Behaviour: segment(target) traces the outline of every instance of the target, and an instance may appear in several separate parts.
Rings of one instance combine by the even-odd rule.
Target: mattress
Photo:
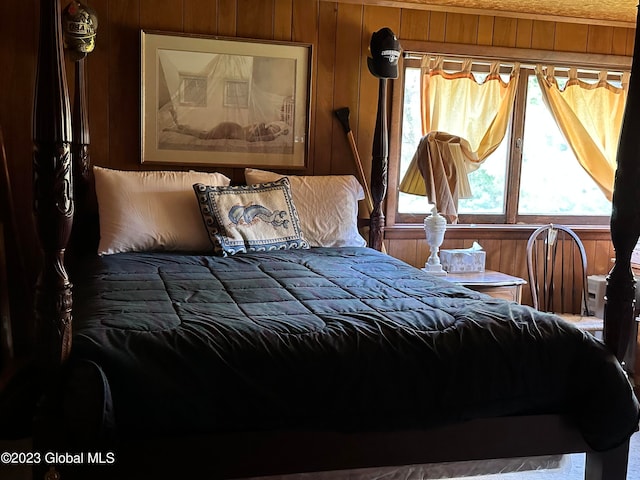
[[[73,273],[75,295],[73,343],[69,365],[93,362],[104,374],[114,428],[121,433],[170,434],[283,429],[324,429],[354,431],[424,428],[472,418],[522,414],[569,413],[593,449],[604,450],[620,444],[638,425],[638,404],[622,369],[603,343],[556,316],[460,287],[371,249],[345,247],[243,254],[225,258],[174,253],[125,253],[93,258]]]

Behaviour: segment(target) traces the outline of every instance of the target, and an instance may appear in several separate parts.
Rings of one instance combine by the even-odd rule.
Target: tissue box
[[[459,273],[484,272],[485,266],[486,253],[484,250],[466,249],[444,249],[440,251],[440,258],[443,269],[450,273]]]

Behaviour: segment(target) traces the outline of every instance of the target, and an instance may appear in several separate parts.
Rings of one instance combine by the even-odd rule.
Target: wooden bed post
[[[77,204],[78,198],[82,202],[85,198],[88,189],[90,164],[89,145],[90,141],[89,136],[85,73],[84,57],[75,61],[75,88],[73,104],[73,139],[71,148],[73,167],[73,178],[75,190],[75,199]]]
[[[615,261],[614,266],[607,278],[606,297],[604,316],[604,340],[628,372],[633,376],[637,334],[637,323],[635,319],[635,281],[630,265],[631,254],[640,235],[640,190],[637,185],[640,178],[640,143],[637,138],[640,131],[640,66],[640,31],[636,28],[631,75],[617,154],[617,167],[615,176],[611,222],[610,223],[612,241],[615,251]]]
[[[71,137],[71,119],[63,52],[59,2],[55,0],[40,0],[40,27],[33,124],[33,136],[34,148],[33,161],[34,211],[38,233],[43,253],[43,262],[36,289],[36,362],[46,369],[55,369],[67,358],[71,344],[72,302],[72,288],[64,264],[65,250],[71,233],[74,209],[71,155],[70,149]]]
[[[75,0],[71,0],[62,13],[64,46],[74,63],[75,83],[72,118],[73,138],[71,148],[73,168],[74,189],[77,214],[78,200],[88,191],[90,166],[89,153],[89,133],[85,70],[85,57],[94,50],[98,19],[93,9]]]
[[[383,240],[385,219],[382,207],[382,203],[386,194],[387,188],[388,150],[387,102],[387,78],[379,78],[379,86],[378,105],[375,129],[373,141],[373,150],[371,172],[371,192],[373,203],[373,210],[370,216],[369,246],[381,252],[383,245]]]
[[[95,49],[95,40],[98,24],[97,15],[93,9],[75,0],[71,0],[69,4],[64,8],[62,16],[64,45],[70,59],[74,61],[75,87],[73,100],[72,123],[72,141],[71,148],[74,189],[74,225],[69,245],[69,253],[90,251],[93,245],[91,228],[93,224],[89,219],[90,165],[91,167],[89,146],[90,142],[86,86],[85,61],[86,55]]]

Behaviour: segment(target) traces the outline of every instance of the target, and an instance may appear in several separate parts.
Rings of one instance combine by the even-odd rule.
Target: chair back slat
[[[588,315],[586,274],[587,270],[586,254],[582,243],[579,238],[570,228],[560,225],[549,224],[541,227],[532,233],[527,244],[527,266],[533,306],[539,310],[557,313],[571,313]]]

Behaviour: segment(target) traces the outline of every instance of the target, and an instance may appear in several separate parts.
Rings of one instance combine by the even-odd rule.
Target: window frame
[[[412,55],[439,54],[448,57],[469,57],[479,60],[513,62],[518,62],[525,66],[540,63],[564,67],[568,65],[597,70],[605,69],[613,71],[630,71],[632,57],[619,55],[574,53],[503,47],[488,47],[473,45],[401,40],[404,52],[398,66],[398,78],[391,81],[391,109],[389,148],[389,172],[386,209],[387,226],[397,225],[422,224],[425,214],[398,213],[398,193],[404,93],[404,74],[405,64]],[[460,214],[459,224],[486,225],[499,225],[557,223],[577,225],[604,225],[609,223],[609,216],[562,216],[518,215],[517,210],[521,163],[522,156],[517,147],[518,135],[512,135],[513,131],[522,133],[524,128],[524,101],[517,102],[526,90],[527,75],[521,75],[519,80],[516,104],[507,134],[509,138],[505,200],[505,214]]]

